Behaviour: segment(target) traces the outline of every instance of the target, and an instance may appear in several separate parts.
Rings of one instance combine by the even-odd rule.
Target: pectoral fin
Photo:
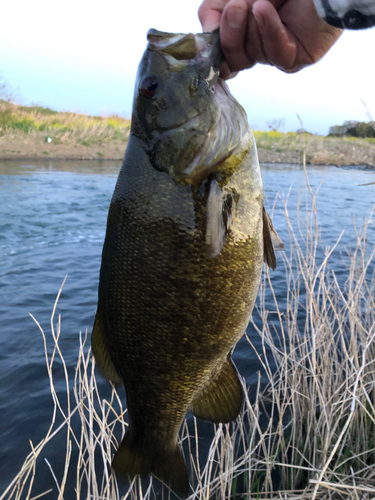
[[[91,337],[91,345],[93,354],[95,358],[96,363],[99,370],[102,375],[114,384],[124,384],[121,378],[118,374],[115,368],[111,359],[107,348],[105,344],[101,327],[99,317],[98,310],[96,314],[93,330]]]
[[[264,260],[271,269],[275,270],[277,266],[277,262],[275,254],[275,250],[284,250],[284,244],[274,228],[274,227],[271,219],[263,206],[263,230],[264,252]]]
[[[231,359],[230,353],[222,369],[219,374],[203,392],[193,402],[191,406],[191,410],[194,416],[215,423],[226,423],[235,419],[238,415],[241,409],[243,398],[242,386],[235,367]]]
[[[233,193],[223,191],[215,179],[213,179],[210,185],[207,206],[206,242],[209,247],[211,256],[215,257],[220,254],[229,233],[232,222],[235,209],[235,202]]]

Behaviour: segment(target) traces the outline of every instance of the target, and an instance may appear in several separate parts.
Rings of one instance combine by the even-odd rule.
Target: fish
[[[112,461],[112,466],[116,473],[130,476],[151,474],[168,484],[178,495],[187,496],[189,492],[189,478],[183,454],[178,443],[179,430],[189,409],[197,417],[213,423],[228,423],[239,415],[243,399],[242,383],[231,357],[233,348],[246,330],[257,295],[264,259],[273,270],[276,266],[275,248],[281,248],[282,244],[264,207],[263,186],[254,138],[244,110],[231,94],[220,73],[223,57],[218,33],[174,34],[151,29],[147,33],[148,44],[140,63],[136,79],[130,135],[123,162],[110,205],[100,273],[97,310],[91,340],[92,349],[99,371],[112,383],[125,385],[129,424],[124,437]]]

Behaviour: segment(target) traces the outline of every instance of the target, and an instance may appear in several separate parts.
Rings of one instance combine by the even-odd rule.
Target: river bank
[[[365,187],[373,178],[373,172],[360,169],[310,166],[307,187],[304,169],[287,165],[264,165],[262,170],[267,206],[286,251],[277,253],[278,264],[275,271],[265,271],[247,335],[241,338],[233,354],[233,361],[246,382],[246,397],[240,418],[229,425],[213,425],[188,415],[180,435],[194,490],[188,499],[240,499],[369,500],[375,498],[375,405],[375,264],[374,260],[375,224],[364,221],[371,216],[375,202],[375,187]],[[113,452],[128,424],[123,387],[114,388],[94,370],[89,344],[97,303],[97,288],[107,214],[119,167],[118,161],[25,161],[0,162],[1,235],[0,368],[0,472],[0,498],[7,500],[87,498],[90,491],[92,500],[118,500],[127,496],[133,500],[175,499],[155,479],[118,485],[110,469]],[[57,292],[68,274],[54,313],[51,319]]]
[[[0,100],[0,160],[33,159],[101,159],[122,160],[130,132],[130,121],[119,116],[95,117],[66,112],[62,113],[38,106],[26,107]],[[306,163],[314,165],[351,165],[375,167],[375,138],[326,137],[305,133],[290,133],[254,131],[260,161],[264,163],[301,163],[304,151],[306,155]]]
[[[332,138],[303,134],[304,135],[278,133],[277,140],[272,136],[273,132],[261,132],[255,131],[258,149],[259,160],[263,163],[301,163],[304,150],[306,154],[306,163],[314,165],[334,165],[341,166],[350,165],[363,166],[375,168],[375,141],[368,139],[344,138]],[[62,134],[54,133],[48,134],[34,131],[27,133],[20,131],[11,131],[0,137],[0,160],[35,159],[58,159],[81,160],[104,159],[122,161],[127,143],[127,136],[119,138],[113,137],[96,137],[92,134],[90,140],[72,138],[69,133]]]

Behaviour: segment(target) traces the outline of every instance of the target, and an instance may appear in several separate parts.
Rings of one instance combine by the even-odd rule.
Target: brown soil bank
[[[101,134],[91,133],[80,131],[62,133],[33,131],[25,132],[19,130],[7,131],[0,136],[0,159],[38,159],[42,158],[53,159],[115,159],[122,160],[128,137],[128,132],[119,136],[113,135],[105,137]],[[353,165],[375,167],[375,140],[350,138],[329,138],[304,134],[304,137],[296,134],[280,134],[276,141],[271,132],[254,132],[257,140],[259,158],[261,162],[272,163],[301,163],[304,150],[306,154],[306,160],[308,164],[325,165],[329,164],[341,166],[346,165]]]
[[[317,136],[306,133],[302,134],[292,133],[283,134],[278,132],[255,132],[258,149],[259,158],[261,162],[288,163],[300,163],[305,152],[307,164],[324,165],[335,165],[339,166],[348,165],[353,165],[371,167],[375,167],[375,139],[371,138],[339,137],[329,137]]]
[[[0,100],[0,159],[108,159],[122,160],[128,139],[130,126],[130,121],[117,116],[103,117],[94,117],[69,113],[61,113],[37,106],[29,107],[16,105]],[[375,167],[375,138],[364,139],[348,137],[322,137],[306,133],[300,134],[294,133],[266,132],[255,131],[260,162],[279,163],[300,163],[305,151],[307,164],[353,165]]]

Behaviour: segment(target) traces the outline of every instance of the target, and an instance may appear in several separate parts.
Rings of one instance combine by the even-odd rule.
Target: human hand
[[[257,63],[273,65],[288,73],[293,73],[320,60],[341,35],[342,30],[328,25],[318,14],[312,0],[203,0],[198,13],[204,32],[212,31],[220,26],[220,36],[222,48],[228,66],[222,69],[222,75],[227,79],[231,72],[236,72],[253,66]]]

